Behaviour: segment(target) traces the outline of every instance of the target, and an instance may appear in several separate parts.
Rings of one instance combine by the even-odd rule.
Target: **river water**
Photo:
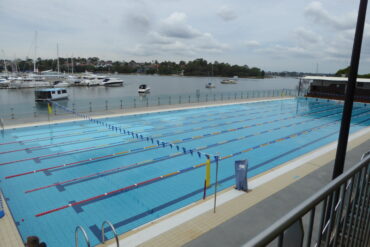
[[[124,80],[124,87],[72,87],[68,88],[69,97],[68,101],[64,102],[64,105],[71,107],[72,103],[79,106],[84,106],[87,110],[88,104],[103,107],[103,105],[108,104],[112,105],[112,101],[118,107],[120,99],[127,101],[132,100],[137,97],[140,101],[137,91],[140,84],[146,84],[151,88],[151,92],[147,97],[152,99],[166,96],[179,97],[179,95],[199,95],[223,93],[233,93],[262,90],[283,89],[295,89],[298,84],[298,79],[294,78],[279,78],[259,79],[239,78],[237,84],[221,84],[220,81],[225,78],[215,77],[195,77],[173,76],[143,75],[113,75],[112,77],[120,78]],[[12,112],[25,114],[35,112],[45,112],[45,107],[34,101],[34,89],[2,89],[0,92],[0,117],[8,118]],[[210,82],[214,83],[217,88],[209,89],[205,88],[205,85]]]

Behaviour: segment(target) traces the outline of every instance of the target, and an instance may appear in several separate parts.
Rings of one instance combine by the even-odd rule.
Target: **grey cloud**
[[[148,31],[150,28],[150,22],[147,16],[145,15],[138,14],[132,13],[133,14],[129,14],[126,16],[125,27],[136,32],[148,32]]]
[[[301,27],[296,30],[295,29],[295,34],[300,41],[306,44],[308,43],[309,44],[316,43],[320,42],[322,38],[321,37],[319,34],[315,33],[314,32],[304,28]]]
[[[319,24],[322,24],[326,26],[330,26],[338,30],[343,30],[350,29],[354,28],[356,21],[356,20],[353,16],[339,17],[332,15],[326,10],[323,7],[321,2],[313,1],[315,2],[311,2],[306,8],[305,11],[305,15],[308,17],[313,19],[313,21]]]
[[[234,10],[227,6],[223,6],[218,10],[217,14],[219,17],[225,21],[229,21],[233,20],[237,18],[237,15]]]

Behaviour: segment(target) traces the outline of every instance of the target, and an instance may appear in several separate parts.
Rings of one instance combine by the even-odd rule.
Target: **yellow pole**
[[[210,165],[211,165],[210,159],[207,159],[206,164],[206,187],[208,188],[210,185],[210,177],[211,169]]]

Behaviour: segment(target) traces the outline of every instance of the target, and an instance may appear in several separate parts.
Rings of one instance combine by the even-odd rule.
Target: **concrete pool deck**
[[[202,246],[206,245],[219,246],[239,246],[245,242],[265,227],[272,223],[322,186],[330,181],[332,162],[335,156],[336,143],[332,143],[279,166],[268,172],[257,176],[250,180],[251,192],[247,193],[236,191],[230,188],[218,193],[217,213],[213,214],[213,196],[208,197],[205,201],[197,202],[120,236],[120,246],[184,246]],[[352,165],[357,163],[362,154],[370,148],[370,128],[366,128],[352,135],[348,146],[347,165]],[[24,246],[8,212],[7,216],[0,220],[0,237],[5,242],[0,242],[0,246]],[[161,107],[160,109],[146,108],[139,112],[128,112],[99,116],[101,118],[135,114],[213,106],[219,105],[236,104],[244,102],[252,102],[272,99],[254,99],[239,101],[207,104],[185,105],[187,106],[173,105],[169,108]],[[7,128],[16,128],[36,125],[49,124],[49,121],[34,123],[17,122]],[[82,120],[74,117],[73,119],[60,119],[56,121],[51,120],[50,123],[76,121]],[[267,209],[270,204],[279,204],[275,210]],[[104,246],[115,246],[114,240],[109,240]],[[73,233],[74,229],[71,229],[71,238],[75,237]],[[290,198],[286,202],[282,198]],[[297,183],[303,184],[296,188]],[[252,229],[249,222],[253,222]],[[279,100],[285,98],[272,98]]]

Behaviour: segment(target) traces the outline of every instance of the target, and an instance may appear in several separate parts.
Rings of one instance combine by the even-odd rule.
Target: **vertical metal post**
[[[179,97],[179,104],[181,104],[181,94]]]
[[[36,107],[33,107],[33,114],[35,118],[37,117],[36,112]]]
[[[216,162],[216,171],[215,182],[214,197],[214,213],[216,213],[216,206],[217,194],[218,178],[218,166],[219,168],[218,164],[219,156],[215,156]]]
[[[136,98],[134,98],[134,108],[136,108]]]
[[[92,112],[92,104],[93,103],[89,102],[89,112]]]
[[[189,95],[188,99],[188,103],[190,103],[191,99],[190,101],[191,96]]]
[[[106,112],[108,109],[108,102],[109,101],[105,100],[105,106]]]
[[[10,108],[11,112],[11,119],[14,119],[14,108]]]
[[[124,108],[123,107],[123,100],[120,100],[120,109]]]
[[[343,173],[344,163],[345,159],[350,126],[354,95],[359,63],[362,42],[364,26],[366,14],[367,4],[368,0],[361,0],[359,7],[358,16],[355,34],[350,67],[347,86],[346,91],[343,113],[340,130],[338,141],[337,151],[336,156],[333,172],[332,178],[333,180],[341,174]]]
[[[158,97],[158,107],[160,104],[160,97]]]

